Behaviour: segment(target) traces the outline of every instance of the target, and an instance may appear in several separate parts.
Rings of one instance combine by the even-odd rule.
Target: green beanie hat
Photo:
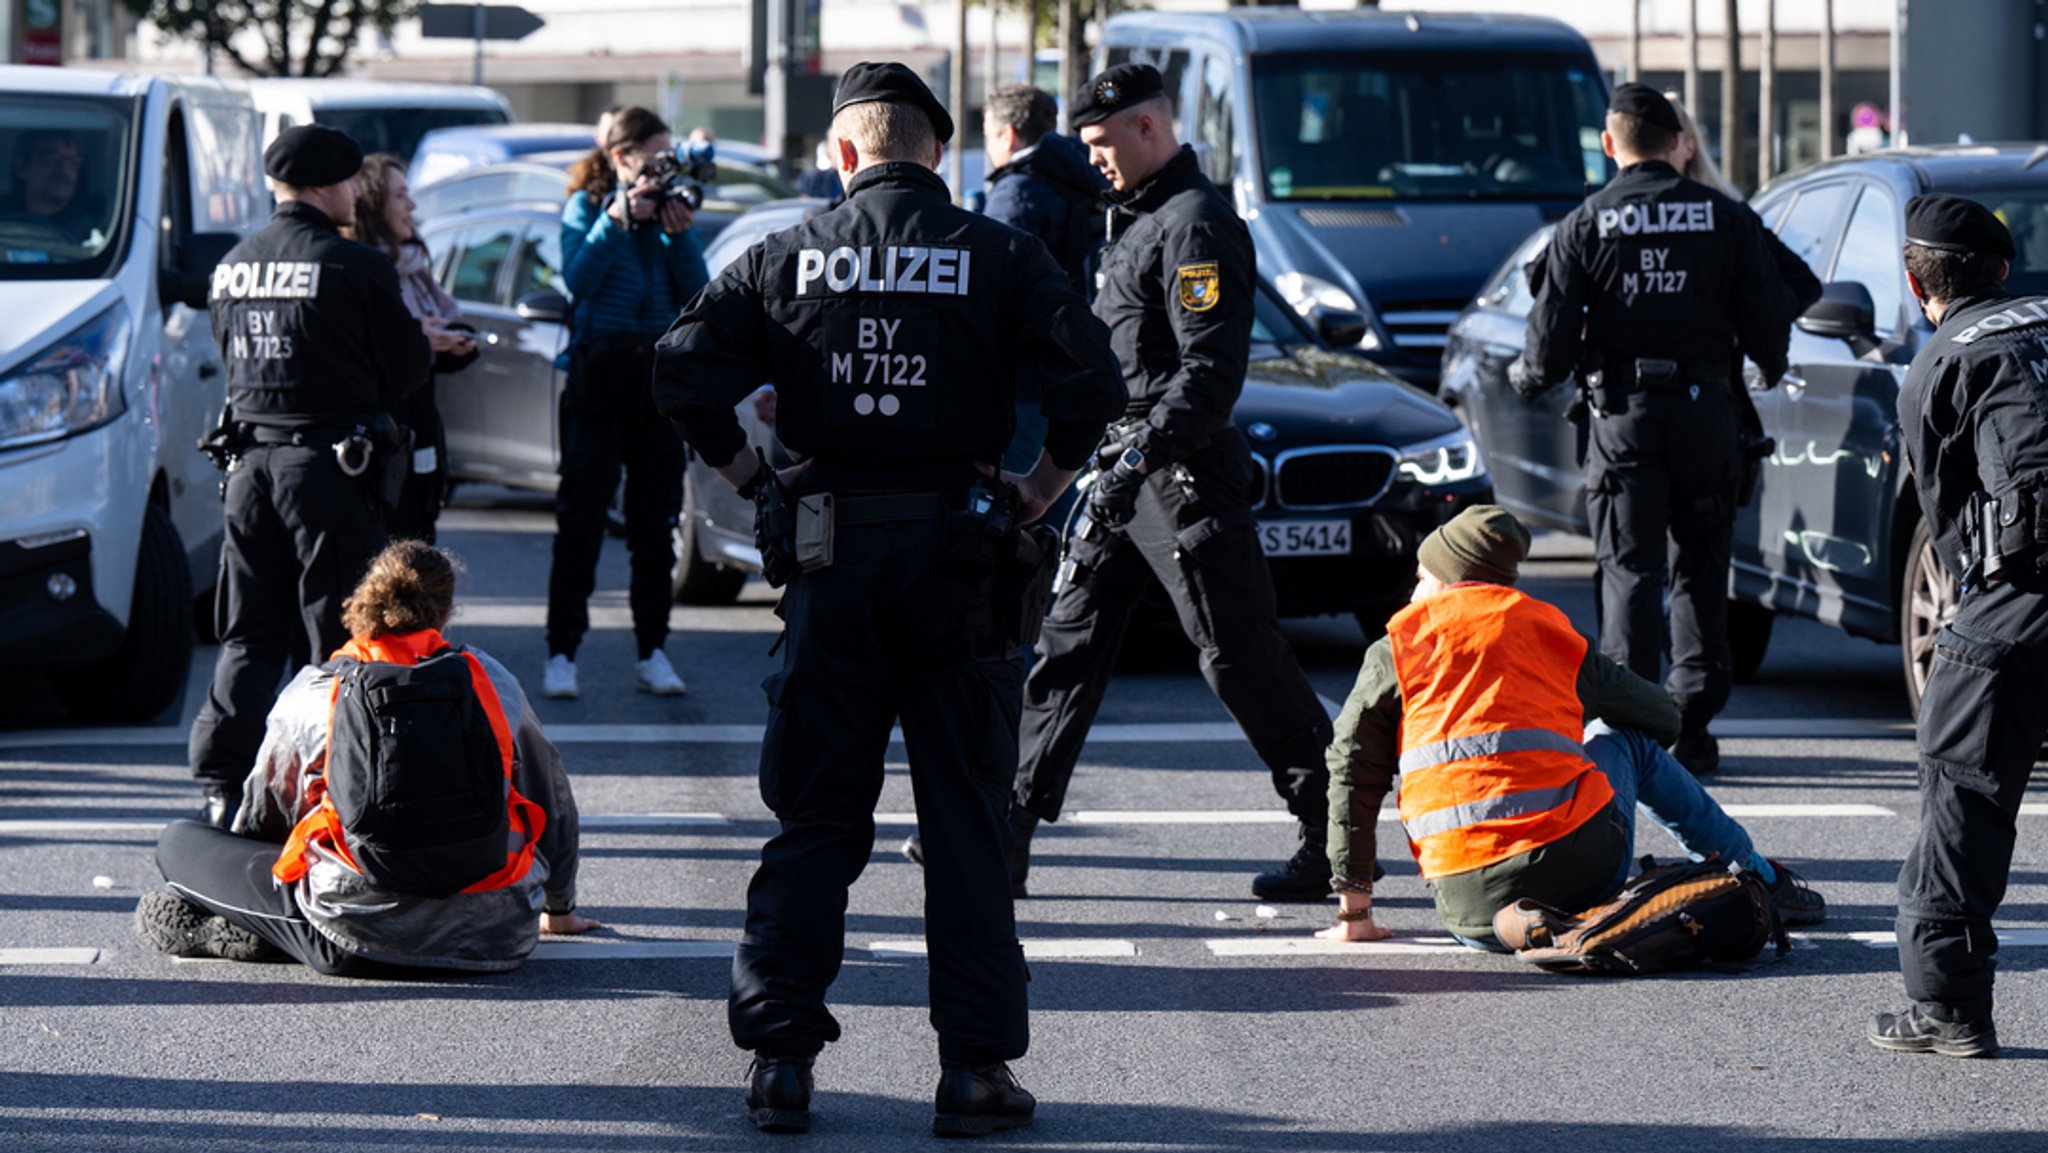
[[[1428,573],[1447,584],[1477,581],[1505,585],[1515,585],[1520,563],[1527,557],[1531,542],[1530,532],[1510,513],[1498,505],[1476,505],[1467,508],[1428,535],[1418,547],[1418,561]]]

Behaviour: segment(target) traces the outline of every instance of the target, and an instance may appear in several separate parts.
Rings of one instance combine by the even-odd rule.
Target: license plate
[[[1351,522],[1347,520],[1321,520],[1317,521],[1270,521],[1259,524],[1260,541],[1264,552],[1270,556],[1345,555],[1351,554]]]

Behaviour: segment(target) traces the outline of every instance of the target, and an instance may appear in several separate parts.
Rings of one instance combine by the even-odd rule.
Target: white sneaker
[[[657,649],[649,658],[636,662],[636,682],[638,690],[660,696],[682,696],[686,691],[685,682],[678,676],[663,652]]]
[[[544,670],[543,681],[543,693],[546,698],[573,699],[579,696],[576,668],[573,660],[563,654],[555,654],[550,656]]]

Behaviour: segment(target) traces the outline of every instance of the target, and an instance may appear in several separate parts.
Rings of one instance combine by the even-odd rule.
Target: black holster
[[[755,540],[761,555],[763,577],[772,587],[782,588],[802,570],[796,555],[796,498],[771,476],[763,479],[755,494]]]
[[[365,430],[374,448],[374,464],[370,475],[378,495],[385,507],[394,509],[399,506],[405,482],[410,474],[414,435],[411,429],[400,424],[389,414],[379,413]]]

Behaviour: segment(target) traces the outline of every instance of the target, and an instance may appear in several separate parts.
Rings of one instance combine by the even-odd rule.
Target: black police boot
[[[1900,1052],[1932,1052],[1940,1055],[1961,1058],[1989,1058],[1998,1055],[1999,1047],[1995,1027],[1988,1017],[1975,1021],[1943,1022],[1914,1005],[1899,1013],[1882,1013],[1875,1015],[1866,1034],[1873,1045],[1882,1050]]]
[[[799,1133],[807,1131],[811,1121],[809,1107],[813,1086],[812,1069],[815,1057],[776,1056],[757,1055],[750,1068],[750,1084],[746,1099],[751,1123],[759,1130],[769,1133]]]
[[[1253,895],[1263,900],[1286,902],[1321,902],[1330,896],[1331,871],[1328,860],[1325,830],[1309,830],[1305,825],[1301,831],[1301,846],[1291,858],[1276,869],[1259,874],[1252,882]]]
[[[1689,772],[1696,777],[1702,777],[1713,773],[1718,769],[1719,761],[1718,741],[1702,726],[1697,728],[1688,727],[1682,730],[1680,738],[1670,751],[1673,757]]]
[[[977,1068],[954,1062],[942,1062],[942,1073],[935,1096],[934,1134],[941,1137],[973,1137],[1030,1126],[1035,1112],[1035,1097],[1021,1086],[1005,1063],[999,1062]]]
[[[1013,898],[1020,899],[1028,897],[1027,882],[1030,865],[1030,846],[1034,833],[1040,822],[1038,817],[1029,810],[1019,805],[1013,805],[1010,811],[1010,824],[1013,837],[1013,844],[1010,862],[1010,879]]]
[[[205,823],[224,830],[230,829],[243,798],[243,790],[239,785],[216,781],[208,781],[203,786],[203,800],[198,819]]]

